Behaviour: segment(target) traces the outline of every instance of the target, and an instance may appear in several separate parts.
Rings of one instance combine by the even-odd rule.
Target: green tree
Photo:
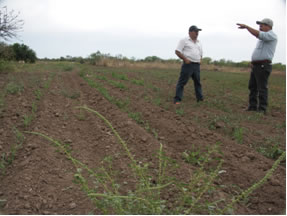
[[[9,46],[3,42],[0,42],[0,59],[5,60],[14,60],[15,58],[15,54],[13,48],[10,46]]]
[[[35,63],[36,59],[37,59],[36,54],[35,52],[26,45],[22,44],[20,44],[16,43],[12,46],[15,54],[15,60],[19,61],[22,60],[26,62]]]
[[[202,63],[205,64],[211,64],[212,63],[212,59],[209,57],[205,57],[202,59]]]
[[[149,56],[145,58],[144,61],[151,62],[162,61],[162,59],[156,56]]]

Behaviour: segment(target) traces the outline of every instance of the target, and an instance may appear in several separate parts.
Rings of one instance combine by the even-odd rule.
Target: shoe
[[[256,111],[265,115],[267,114],[267,111],[263,109],[259,109]]]
[[[178,101],[173,104],[178,105],[182,104]]]
[[[197,99],[197,102],[202,102],[204,100],[202,99]]]
[[[249,107],[245,110],[248,111],[257,111],[257,108],[251,107]]]

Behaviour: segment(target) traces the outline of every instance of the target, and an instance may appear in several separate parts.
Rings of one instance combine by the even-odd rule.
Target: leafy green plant
[[[177,108],[176,110],[176,114],[180,116],[183,116],[184,114],[184,109],[182,108]]]
[[[188,163],[192,164],[193,165],[201,165],[206,159],[206,155],[198,149],[197,151],[195,147],[194,146],[193,144],[193,150],[189,151],[184,151],[182,155],[184,160]]]
[[[64,96],[71,99],[75,99],[79,98],[81,94],[80,93],[80,92],[72,90],[72,89],[69,90],[63,89],[61,92],[63,96]]]
[[[144,119],[143,121],[141,113],[137,112],[131,112],[127,115],[134,120],[139,124],[143,124],[144,123]]]
[[[7,73],[13,72],[15,71],[15,67],[11,62],[5,61],[4,61],[0,59],[0,74],[9,74]]]
[[[68,72],[68,71],[72,71],[74,68],[74,67],[70,65],[66,65],[63,67],[63,71]]]
[[[33,115],[29,115],[25,114],[23,117],[23,122],[25,127],[28,127],[31,123],[33,119]]]
[[[0,94],[0,118],[5,105],[5,102],[4,95],[1,94],[1,91]]]
[[[113,77],[120,80],[129,80],[127,76],[125,74],[121,74],[114,72],[112,72],[112,77]]]
[[[244,128],[240,127],[238,129],[238,127],[234,129],[233,136],[236,141],[240,144],[244,143],[243,142]]]
[[[32,106],[32,115],[33,115],[37,112],[38,108],[36,103],[34,102],[33,101],[31,108]]]
[[[35,96],[36,96],[36,100],[40,100],[43,94],[41,90],[40,89],[36,89],[34,92]]]
[[[135,79],[131,81],[133,84],[141,86],[144,86],[144,80],[137,80]]]
[[[262,146],[257,149],[257,151],[267,157],[272,159],[276,159],[279,158],[280,155],[284,152],[280,147],[278,143],[277,143],[273,145],[267,145],[266,147]]]
[[[6,87],[6,89],[5,87],[6,93],[11,94],[13,95],[18,93],[24,90],[24,88],[22,84],[18,83],[11,81],[13,82],[9,82]]]
[[[1,154],[0,163],[0,173],[4,175],[6,170],[6,167],[9,165],[11,165],[15,158],[17,152],[19,148],[21,148],[23,144],[25,138],[23,134],[18,129],[14,127],[13,130],[13,132],[15,136],[15,143],[10,147],[10,151],[7,153],[3,153]]]
[[[127,88],[123,83],[111,80],[107,81],[113,86],[120,89],[124,90],[128,89]]]

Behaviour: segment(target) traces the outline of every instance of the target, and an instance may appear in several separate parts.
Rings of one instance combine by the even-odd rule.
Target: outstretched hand
[[[236,24],[240,27],[237,28],[242,29],[244,29],[248,27],[244,24],[240,24],[238,23]]]

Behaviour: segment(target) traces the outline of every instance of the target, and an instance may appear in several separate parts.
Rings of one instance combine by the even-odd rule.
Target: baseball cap
[[[189,28],[189,32],[196,31],[202,31],[202,29],[199,29],[197,26],[193,25]]]
[[[260,24],[265,24],[271,27],[273,27],[273,21],[271,20],[272,19],[266,18],[261,21],[258,21],[255,23]]]

